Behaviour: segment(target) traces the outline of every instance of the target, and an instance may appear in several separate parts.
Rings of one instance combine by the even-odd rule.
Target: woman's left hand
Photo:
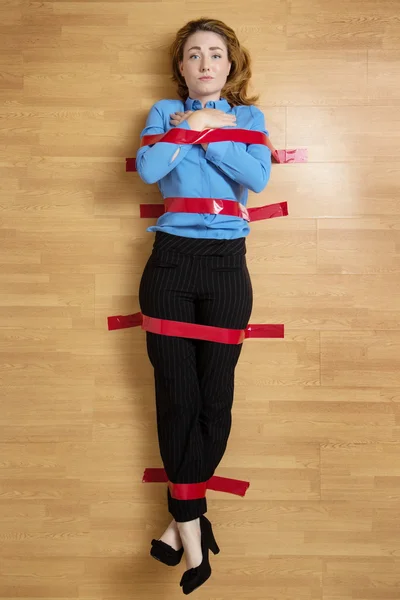
[[[178,125],[189,117],[189,116],[194,112],[189,110],[184,112],[178,111],[174,113],[170,114],[170,124],[174,126],[178,126]],[[206,144],[200,144],[206,153],[208,147],[208,143],[204,143]]]

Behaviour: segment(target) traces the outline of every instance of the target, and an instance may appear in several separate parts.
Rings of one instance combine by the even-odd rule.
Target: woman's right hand
[[[215,129],[227,126],[236,126],[236,115],[226,113],[218,109],[208,108],[204,108],[192,113],[188,118],[188,122],[192,127],[191,123],[193,123],[195,129],[199,130],[208,129]]]

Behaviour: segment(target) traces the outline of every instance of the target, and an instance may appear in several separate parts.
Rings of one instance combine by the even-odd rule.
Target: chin
[[[218,86],[212,86],[206,82],[205,81],[200,89],[198,89],[198,93],[202,95],[210,95],[215,94],[219,92],[219,90]]]

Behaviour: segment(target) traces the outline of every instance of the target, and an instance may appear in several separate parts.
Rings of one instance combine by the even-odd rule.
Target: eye
[[[212,55],[214,56],[218,56],[216,57],[221,58],[221,55],[217,54]],[[196,54],[197,55],[192,55],[189,57],[190,59],[196,56],[200,56]]]

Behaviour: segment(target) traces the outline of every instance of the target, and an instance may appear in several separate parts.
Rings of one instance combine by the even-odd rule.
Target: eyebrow
[[[210,47],[209,50],[218,50],[216,49],[223,51],[223,49],[219,47]],[[195,46],[191,47],[188,51],[188,52],[194,49],[201,50],[201,48],[197,46]]]

